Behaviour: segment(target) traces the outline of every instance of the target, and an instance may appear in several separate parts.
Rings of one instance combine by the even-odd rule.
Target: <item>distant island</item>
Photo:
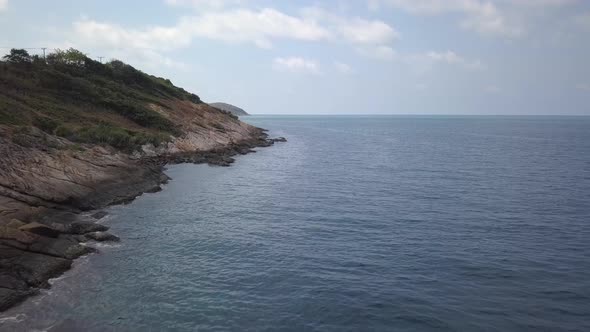
[[[224,111],[229,112],[237,116],[246,116],[250,115],[247,112],[240,108],[233,105],[221,102],[216,102],[214,103],[209,103],[209,105],[213,107]]]
[[[0,62],[0,183],[0,312],[5,310],[45,287],[49,287],[48,280],[57,276],[69,268],[75,258],[97,250],[81,243],[91,241],[117,241],[117,236],[106,232],[108,227],[94,222],[106,215],[100,211],[83,215],[79,213],[130,201],[145,192],[156,192],[169,178],[163,173],[164,165],[171,163],[206,163],[228,167],[234,160],[231,156],[252,152],[254,147],[269,146],[280,140],[268,138],[264,130],[239,121],[237,116],[204,103],[198,96],[174,85],[170,80],[146,74],[121,61],[115,60],[103,64],[74,49],[59,50],[44,57],[33,55],[22,49],[12,49]]]

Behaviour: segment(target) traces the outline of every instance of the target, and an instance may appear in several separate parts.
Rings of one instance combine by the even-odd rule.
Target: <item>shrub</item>
[[[60,125],[54,130],[55,135],[66,138],[71,139],[74,135],[74,131],[68,127],[64,125]]]
[[[69,135],[73,141],[84,143],[107,145],[126,151],[133,151],[148,143],[158,146],[162,143],[170,140],[170,137],[163,134],[155,134],[131,131],[104,123],[102,123],[94,127],[83,127],[77,131]]]
[[[53,134],[56,129],[60,124],[59,122],[53,119],[46,117],[36,117],[33,121],[33,125],[47,133],[52,134]]]

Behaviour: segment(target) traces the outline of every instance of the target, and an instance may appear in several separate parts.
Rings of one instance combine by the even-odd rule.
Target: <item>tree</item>
[[[4,56],[3,59],[6,61],[13,63],[30,63],[31,61],[31,57],[27,51],[23,49],[11,49],[9,54]]]
[[[79,67],[84,67],[87,57],[84,53],[75,49],[71,48],[65,51],[58,49],[56,49],[54,53],[50,54],[47,58],[49,63],[54,64],[60,63],[69,65],[73,65]]]
[[[84,66],[87,56],[83,53],[73,48],[69,48],[65,53],[66,62],[71,65],[80,66]]]

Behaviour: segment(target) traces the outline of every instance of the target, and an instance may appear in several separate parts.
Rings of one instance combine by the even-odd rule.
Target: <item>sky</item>
[[[0,0],[0,52],[7,53],[10,48],[77,48],[94,58],[119,59],[145,72],[170,79],[173,83],[199,95],[206,102],[228,102],[255,114],[489,114],[590,115],[590,1],[584,0],[283,0],[100,0],[74,1]]]

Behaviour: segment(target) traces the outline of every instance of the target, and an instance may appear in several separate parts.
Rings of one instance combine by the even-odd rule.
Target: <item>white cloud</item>
[[[264,9],[258,12],[247,10],[237,10],[225,12],[210,12],[199,16],[187,17],[182,18],[176,25],[169,27],[163,27],[159,26],[140,29],[125,28],[115,24],[99,22],[85,19],[74,23],[74,32],[80,37],[99,45],[110,47],[125,47],[163,49],[174,49],[189,46],[194,38],[198,37],[236,43],[252,43],[262,48],[272,47],[272,40],[277,39],[291,39],[309,41],[318,41],[330,37],[330,32],[314,22],[287,15],[273,9]]]
[[[152,49],[155,58],[164,58],[165,53],[189,46],[196,37],[231,43],[252,44],[261,48],[272,48],[277,40],[293,40],[311,42],[327,41],[348,44],[362,54],[379,59],[391,59],[394,54],[391,44],[399,35],[397,31],[389,25],[381,21],[335,15],[318,8],[308,8],[301,11],[301,15],[289,15],[270,7],[257,10],[243,9],[224,10],[209,9],[192,16],[183,17],[173,26],[154,26],[135,28],[130,28],[106,22],[84,19],[74,22],[73,29],[72,43],[103,49]],[[200,1],[194,0],[166,0],[170,5],[195,5],[220,6],[232,2],[242,2],[238,0]]]
[[[338,23],[337,29],[340,33],[342,37],[353,43],[362,44],[386,44],[391,42],[398,37],[399,34],[389,25],[381,21],[371,21],[358,18],[354,18],[356,19],[344,20]]]
[[[201,15],[181,18],[177,24],[172,26],[155,26],[139,28],[127,28],[115,24],[87,19],[82,19],[73,23],[73,33],[70,37],[69,44],[83,49],[102,49],[108,55],[113,54],[118,57],[140,59],[142,63],[148,63],[152,66],[162,65],[176,67],[184,67],[182,63],[175,62],[165,54],[190,46],[194,38],[204,38],[233,43],[251,43],[262,48],[270,48],[275,39],[288,39],[308,41],[317,41],[330,38],[330,32],[314,22],[281,13],[273,9],[264,9],[259,11],[239,10],[220,12],[208,12]]]
[[[273,59],[273,69],[280,71],[284,71],[296,73],[305,73],[320,74],[320,66],[317,61],[300,57],[288,57],[286,58],[280,57]]]
[[[512,38],[524,36],[538,21],[551,15],[553,9],[583,2],[583,0],[367,0],[369,9],[376,10],[385,6],[402,10],[415,15],[459,15],[459,27],[485,35],[492,35]]]
[[[112,48],[158,49],[175,49],[187,46],[190,44],[191,39],[188,33],[179,27],[153,27],[145,29],[127,29],[114,24],[97,22],[93,20],[84,19],[79,21],[74,22],[73,26],[76,39],[91,43],[99,47]]]
[[[376,46],[374,47],[369,47],[357,48],[357,52],[362,55],[371,58],[381,60],[392,60],[396,58],[396,53],[391,46]]]
[[[475,70],[479,69],[483,69],[484,67],[483,63],[479,60],[468,60],[458,55],[452,51],[440,52],[436,52],[432,51],[425,54],[426,57],[434,62],[440,62],[452,65],[460,65],[466,68]]]
[[[386,60],[393,58],[395,52],[393,51],[392,44],[400,35],[398,31],[388,24],[379,20],[371,20],[355,17],[345,17],[331,13],[319,7],[309,7],[302,10],[303,17],[313,21],[324,23],[326,27],[330,30],[334,41],[341,41],[350,44],[362,55],[377,59]]]
[[[345,74],[349,74],[353,72],[353,70],[351,66],[345,63],[337,61],[335,61],[334,64],[334,68],[340,73]]]
[[[0,11],[2,11],[6,9],[8,5],[8,0],[0,0]]]
[[[431,70],[435,65],[444,65],[455,66],[470,70],[481,70],[485,69],[485,65],[479,60],[466,59],[452,51],[439,52],[431,51],[421,54],[416,54],[403,57],[402,61],[411,66],[412,69],[419,74],[423,74]]]
[[[523,31],[521,27],[513,22],[509,22],[505,16],[494,3],[488,1],[472,0],[371,0],[370,7],[382,5],[386,5],[401,9],[413,14],[426,15],[438,15],[452,13],[459,13],[464,15],[459,25],[466,29],[478,32],[483,34],[498,35],[513,37],[521,35]]]
[[[274,9],[267,8],[259,11],[255,11],[243,9],[223,12],[215,12],[207,13],[201,16],[186,18],[182,20],[181,24],[187,31],[195,36],[229,42],[249,42],[263,48],[272,47],[272,39],[290,39],[308,41],[317,41],[327,39],[331,35],[329,31],[314,21],[288,15]]]
[[[176,25],[168,27],[159,26],[140,29],[134,29],[124,28],[115,24],[86,20],[82,20],[74,23],[74,31],[85,38],[96,38],[96,44],[118,45],[133,47],[174,48],[188,46],[194,38],[204,38],[233,43],[251,43],[262,48],[270,48],[275,40],[286,39],[315,42],[325,40],[337,41],[344,40],[350,43],[367,45],[376,44],[387,44],[397,37],[397,32],[384,22],[364,20],[359,18],[351,19],[340,17],[335,17],[321,25],[315,17],[299,17],[285,14],[270,7],[256,11],[242,9],[227,11],[216,11],[206,12],[200,15],[181,18]]]
[[[192,7],[198,10],[202,9],[206,10],[211,9],[219,9],[231,5],[240,5],[246,2],[246,0],[165,0],[165,3],[172,6],[187,6]]]

